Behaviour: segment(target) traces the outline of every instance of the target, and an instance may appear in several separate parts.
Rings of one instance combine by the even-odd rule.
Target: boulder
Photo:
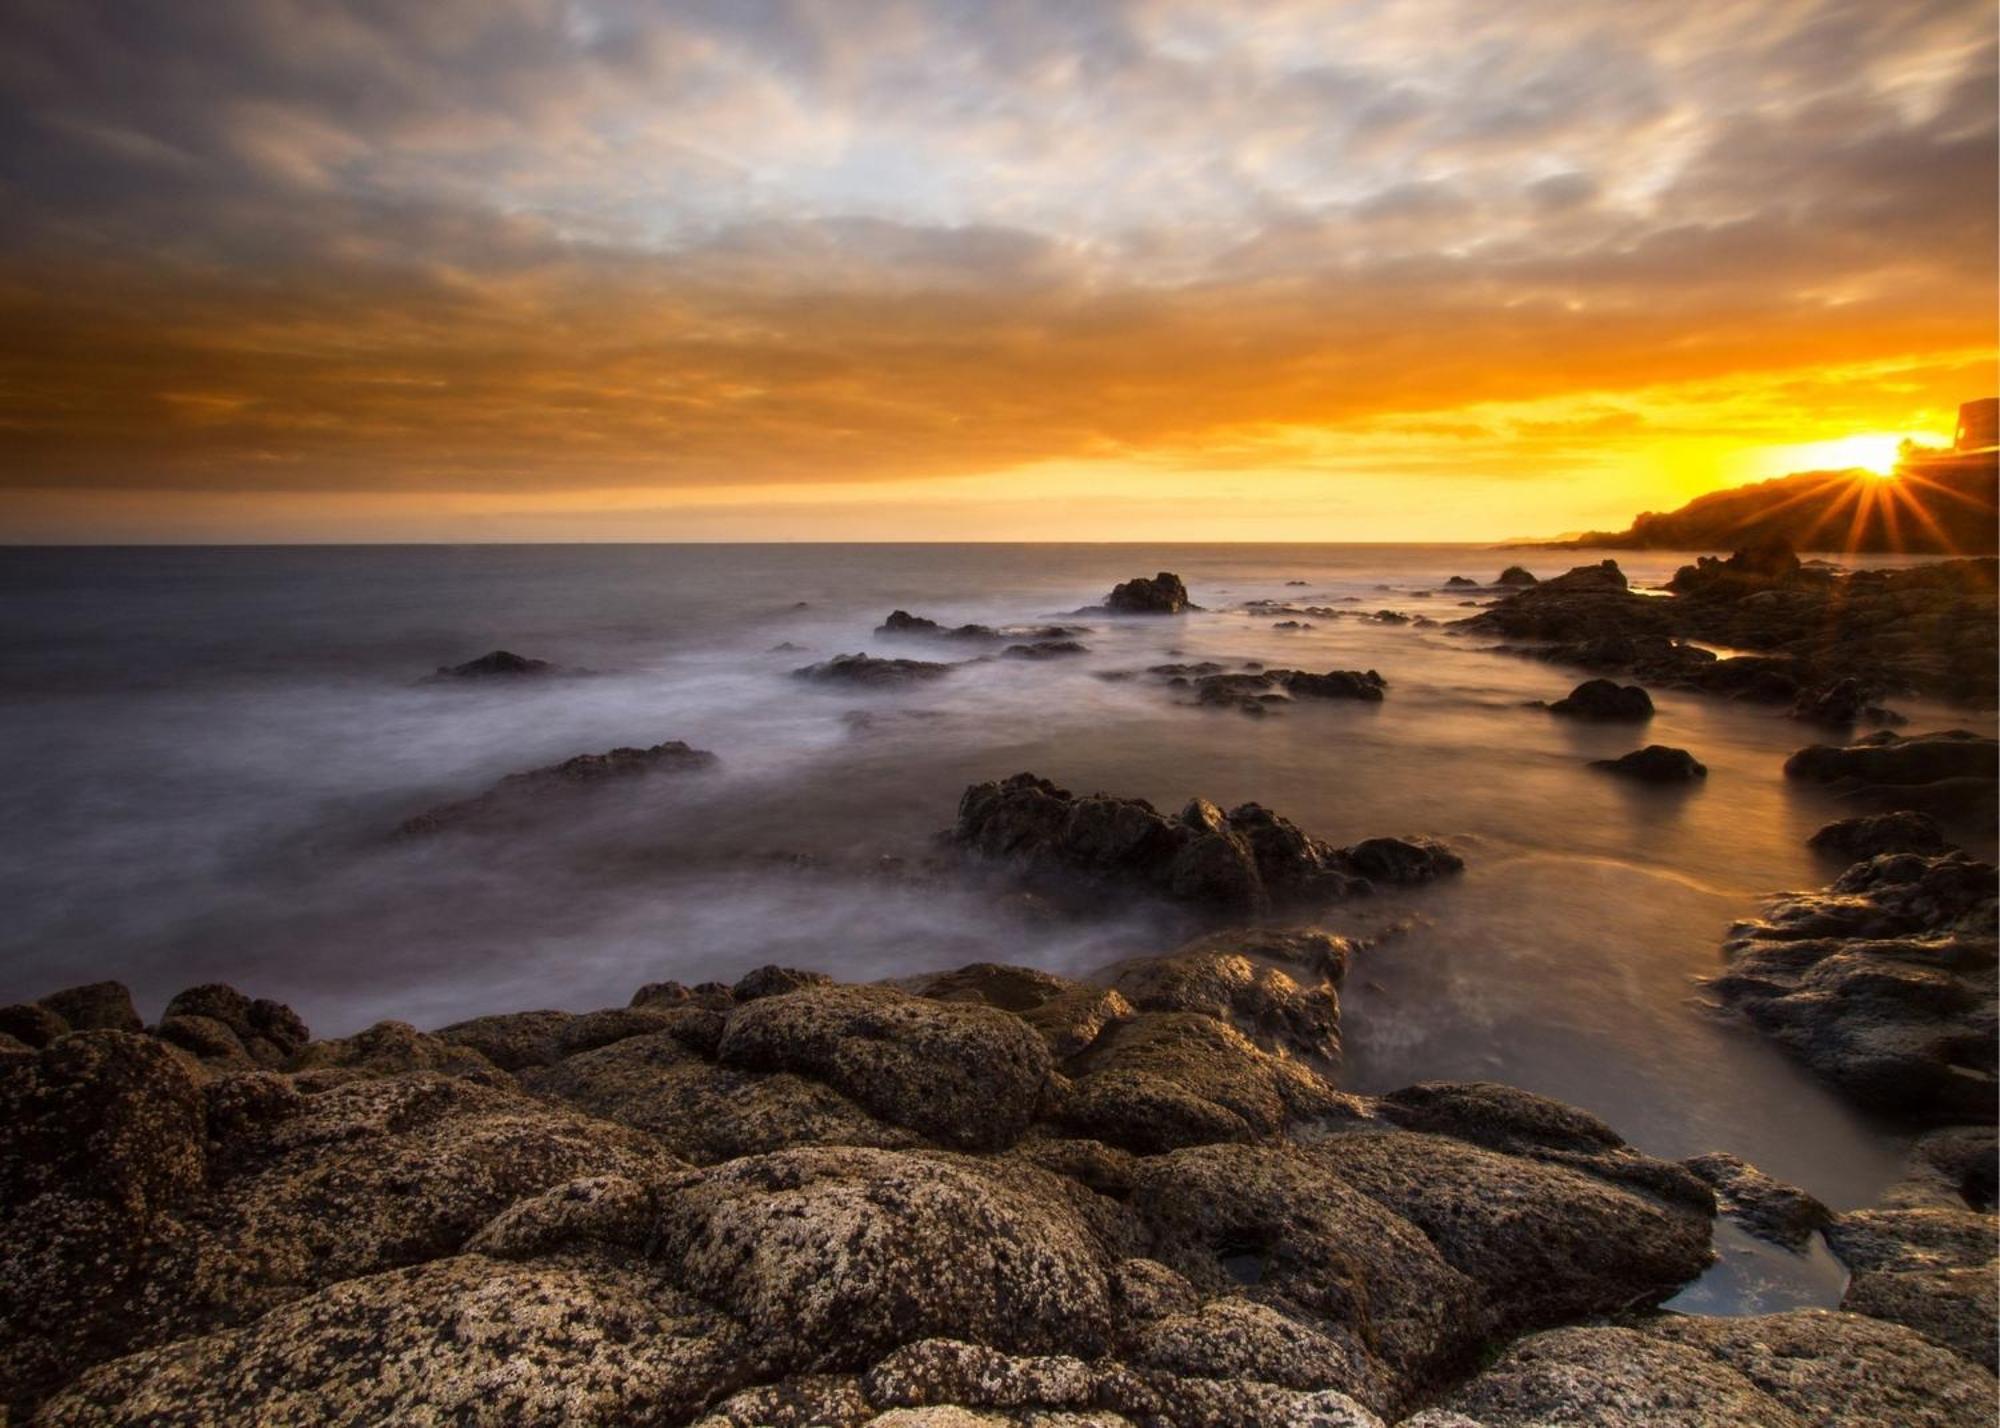
[[[62,1019],[67,1028],[74,1031],[103,1030],[138,1032],[144,1030],[144,1023],[134,1007],[130,992],[121,982],[105,981],[65,989],[41,998],[38,1005]]]
[[[1660,745],[1650,745],[1614,759],[1591,761],[1590,767],[1642,782],[1659,784],[1690,783],[1707,777],[1707,769],[1686,750]]]
[[[311,1039],[307,1024],[287,1005],[264,999],[253,999],[225,984],[207,984],[182,991],[169,1001],[162,1016],[161,1035],[167,1035],[168,1024],[179,1018],[204,1018],[223,1027],[253,1065],[269,1068],[280,1066]]]
[[[916,997],[888,987],[809,987],[742,1005],[730,1016],[717,1053],[722,1065],[756,1071],[784,1071],[809,1076],[833,1087],[880,1118],[947,1145],[973,1149],[996,1149],[1019,1137],[1033,1115],[1054,1064],[1045,1042],[1017,1018],[988,1007]]]
[[[1716,1191],[1719,1211],[1753,1235],[1793,1251],[1805,1251],[1813,1236],[1828,1224],[1832,1215],[1825,1205],[1801,1189],[1774,1179],[1740,1158],[1720,1151],[1687,1159],[1682,1163]]]
[[[1531,572],[1519,565],[1512,565],[1503,570],[1495,579],[1494,584],[1505,587],[1525,587],[1539,584],[1538,578]]]
[[[1908,853],[1931,855],[1949,852],[1953,847],[1936,820],[1926,814],[1909,810],[1843,819],[1823,826],[1807,842],[1812,848],[1851,860],[1868,860],[1885,854]]]
[[[1652,718],[1654,711],[1652,700],[1644,689],[1635,685],[1621,686],[1609,679],[1592,679],[1576,686],[1568,696],[1549,705],[1549,712],[1577,718],[1602,721],[1642,721]]]
[[[441,666],[422,682],[437,683],[471,680],[509,680],[550,676],[561,672],[557,666],[547,661],[526,657],[504,650],[496,650],[456,666]]]
[[[1115,586],[1105,601],[1105,608],[1118,613],[1154,615],[1178,615],[1197,608],[1190,601],[1186,587],[1178,575],[1167,572],[1161,572],[1152,578],[1136,577]]]

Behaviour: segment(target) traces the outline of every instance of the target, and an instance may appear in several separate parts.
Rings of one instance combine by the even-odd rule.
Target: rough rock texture
[[[1030,773],[967,788],[948,840],[968,853],[1009,864],[1032,881],[1072,889],[1109,885],[1229,913],[1260,913],[1276,905],[1334,900],[1371,891],[1373,881],[1416,883],[1461,870],[1463,861],[1434,840],[1375,840],[1352,849],[1335,849],[1261,806],[1247,803],[1227,813],[1199,798],[1170,818],[1145,801],[1098,794],[1078,796]]]
[[[1991,1375],[1906,1329],[1845,1315],[1580,1330],[1561,1326],[1656,1305],[1709,1263],[1713,1193],[1689,1168],[1641,1156],[1588,1114],[1505,1086],[1432,1082],[1377,1099],[1343,1094],[1327,1080],[1350,941],[1311,927],[1232,928],[1084,980],[990,962],[868,988],[766,966],[730,985],[650,985],[626,1009],[484,1017],[430,1034],[396,1023],[296,1049],[279,1069],[247,1066],[247,1039],[294,1023],[223,987],[192,988],[167,1019],[222,1028],[238,1052],[199,1059],[165,1036],[20,1024],[48,1042],[0,1061],[0,1402],[49,1424],[368,1423],[759,1425],[1009,1424],[1024,1428],[1376,1428],[1448,1395],[1416,1422],[1524,1423],[1548,1386],[1649,1423],[1690,1400],[1742,1410],[1744,1422],[1954,1422]],[[1893,1204],[1843,1218],[1853,1298],[1972,1352],[1979,1240],[1970,1195],[1993,1193],[1976,1134],[1931,1137]]]
[[[1591,761],[1591,767],[1641,782],[1661,784],[1690,783],[1706,778],[1707,769],[1686,750],[1662,745],[1650,745],[1613,759]]]
[[[1646,691],[1638,685],[1621,686],[1608,679],[1592,679],[1576,686],[1570,694],[1548,706],[1551,713],[1583,719],[1613,721],[1642,721],[1653,717],[1654,706]]]
[[[1823,826],[1807,841],[1814,849],[1851,860],[1863,860],[1894,853],[1938,854],[1951,851],[1952,846],[1935,819],[1923,813],[1906,810],[1840,820]]]
[[[1805,1249],[1813,1234],[1825,1228],[1832,1216],[1824,1204],[1804,1191],[1770,1177],[1740,1158],[1721,1151],[1687,1159],[1682,1163],[1716,1191],[1719,1212],[1735,1221],[1752,1234],[1795,1251]]]
[[[1250,713],[1266,713],[1273,707],[1299,699],[1339,699],[1378,703],[1384,699],[1387,682],[1377,671],[1333,670],[1322,673],[1287,669],[1198,674],[1190,680],[1183,677],[1171,682],[1190,684],[1200,705],[1237,708]]]
[[[1673,579],[1671,598],[1633,594],[1602,567],[1586,567],[1509,596],[1457,625],[1464,631],[1534,644],[1506,646],[1521,654],[1643,677],[1650,683],[1789,705],[1802,701],[1807,714],[1868,717],[1868,702],[1880,694],[1907,691],[1990,705],[1996,694],[1996,562],[1989,558],[1841,575],[1770,550],[1755,550],[1685,568]],[[1719,660],[1676,639],[1760,652],[1756,656]]]
[[[1989,1119],[1996,1105],[1996,875],[1993,866],[1952,853],[1943,855],[1887,854],[1854,864],[1825,890],[1784,895],[1771,903],[1764,919],[1734,926],[1724,948],[1730,969],[1709,985],[1822,1077],[1865,1106],[1926,1120]]]
[[[837,655],[828,660],[793,670],[794,677],[810,683],[831,684],[870,689],[900,688],[943,677],[956,668],[954,664],[901,658],[880,658],[861,653]]]
[[[508,776],[486,792],[473,798],[437,807],[406,820],[397,831],[406,836],[422,836],[447,831],[485,831],[518,827],[566,807],[599,790],[657,774],[684,774],[714,767],[716,756],[676,740],[645,748],[617,748],[603,754],[581,755],[552,766]]]
[[[1179,576],[1169,572],[1161,572],[1151,578],[1136,577],[1115,586],[1105,601],[1105,608],[1118,613],[1157,615],[1176,615],[1200,608],[1191,604],[1186,587]]]

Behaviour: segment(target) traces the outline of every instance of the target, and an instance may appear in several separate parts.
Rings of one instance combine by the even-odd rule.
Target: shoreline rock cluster
[[[1639,1425],[1694,1408],[1700,1421],[1967,1424],[1985,1422],[1997,1384],[1960,1346],[1863,1314],[1810,1311],[1716,1321],[1649,1312],[1710,1262],[1715,1195],[1702,1169],[1646,1157],[1586,1113],[1499,1084],[1427,1083],[1376,1098],[1342,1094],[1321,1070],[1337,1052],[1337,985],[1354,946],[1311,929],[1232,929],[1085,980],[991,964],[876,986],[772,967],[727,984],[652,984],[623,1009],[488,1016],[428,1033],[394,1022],[339,1041],[312,1041],[294,1016],[221,987],[190,989],[151,1032],[115,985],[78,989],[0,1018],[41,1041],[0,1040],[0,1379],[12,1412],[49,1425],[269,1422],[654,1423],[664,1425],[1098,1425],[1103,1428],[1246,1428],[1263,1424],[1515,1428],[1554,1420]],[[1842,1229],[1875,1299],[1896,1308],[1932,1271],[1899,1262],[1883,1210]],[[222,1029],[198,1050],[165,1034],[177,1015]]]

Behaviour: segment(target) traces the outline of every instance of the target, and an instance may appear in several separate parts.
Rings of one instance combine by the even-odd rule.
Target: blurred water
[[[1230,607],[1266,596],[1453,618],[1467,614],[1445,577],[1489,578],[1517,558],[1547,576],[1585,557],[1458,547],[777,546],[0,549],[0,1000],[106,975],[129,981],[149,1015],[179,986],[214,978],[293,1003],[323,1035],[394,1015],[426,1026],[489,1010],[621,1004],[645,980],[727,978],[771,959],[867,978],[990,958],[1079,971],[1170,936],[1146,909],[1115,910],[1086,927],[1025,921],[977,890],[910,883],[862,867],[878,855],[921,856],[967,783],[1029,769],[1081,790],[1266,803],[1336,843],[1387,832],[1440,834],[1469,859],[1462,882],[1339,910],[1333,924],[1367,932],[1413,923],[1356,963],[1345,998],[1349,1086],[1374,1091],[1433,1076],[1499,1078],[1596,1110],[1644,1148],[1671,1155],[1729,1149],[1841,1206],[1870,1201],[1894,1170],[1896,1138],[1852,1115],[1754,1036],[1701,1010],[1692,978],[1716,969],[1721,932],[1768,892],[1827,880],[1804,837],[1843,808],[1780,777],[1782,759],[1812,735],[1772,709],[1664,693],[1648,728],[1579,726],[1521,706],[1568,691],[1577,673],[1493,653],[1447,629],[1334,620],[1300,632]],[[1209,612],[1171,621],[1092,618],[1088,657],[1047,663],[989,660],[902,694],[829,691],[788,678],[793,667],[845,650],[956,659],[966,652],[871,636],[897,606],[947,621],[1040,621],[1099,600],[1115,579],[1176,569]],[[657,780],[529,837],[398,843],[382,835],[410,813],[572,754],[680,738],[722,758],[713,777]],[[1305,702],[1265,721],[1182,706],[1160,686],[1097,674],[1210,655],[1310,668],[1378,668],[1391,682],[1386,703]],[[421,686],[421,675],[498,647],[597,671],[589,678],[483,688]],[[1648,741],[1687,746],[1712,770],[1689,791],[1634,788],[1584,767]],[[1634,581],[1657,584],[1685,556],[1621,554]],[[1915,727],[1991,727],[1990,717],[1917,705]],[[833,861],[811,872],[769,857],[803,852]]]

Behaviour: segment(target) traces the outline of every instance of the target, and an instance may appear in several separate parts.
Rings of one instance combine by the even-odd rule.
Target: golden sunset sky
[[[1996,53],[1991,0],[1581,0],[1209,3],[1061,0],[345,0],[11,0],[0,14],[0,540],[1473,540],[1611,526],[1715,488],[1797,469],[1878,461],[1900,436],[1948,437],[1958,402],[1995,389]]]

